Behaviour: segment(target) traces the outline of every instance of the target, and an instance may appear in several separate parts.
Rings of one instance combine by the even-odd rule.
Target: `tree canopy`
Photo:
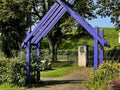
[[[107,16],[111,18],[111,22],[113,22],[117,28],[120,28],[120,0],[97,0],[97,14],[103,17],[106,17]]]
[[[23,40],[25,36],[27,29],[30,25],[29,24],[29,18],[30,20],[29,13],[29,9],[27,4],[29,4],[24,0],[1,0],[0,3],[0,25],[1,41],[1,47],[3,52],[5,53],[6,57],[12,57],[16,52],[20,50],[21,43]]]
[[[0,3],[0,30],[2,38],[2,48],[4,52],[7,52],[4,54],[9,54],[6,56],[11,56],[8,52],[8,51],[11,52],[15,50],[19,50],[20,49],[20,45],[22,41],[25,36],[25,32],[28,31],[28,27],[29,28],[35,23],[36,23],[42,19],[42,18],[46,13],[52,5],[53,4],[55,0],[1,0]],[[74,27],[78,28],[79,34],[81,33],[82,36],[83,32],[80,28],[81,26],[76,23],[72,18],[72,17],[68,15],[68,13],[67,12],[54,27],[48,35],[48,39],[50,48],[50,52],[51,52],[53,57],[57,55],[54,55],[55,52],[56,54],[57,47],[58,45],[64,37],[66,39],[68,36],[67,32],[74,29]],[[95,16],[93,12],[95,9],[94,5],[93,0],[75,0],[75,2],[73,6],[72,7],[77,11],[85,18],[90,19],[95,18]]]
[[[70,38],[74,36],[78,39],[78,37],[76,37],[76,35],[70,34],[67,33],[70,32],[70,31],[75,29],[73,28],[79,29],[76,31],[78,31],[77,35],[78,36],[79,33],[79,38],[82,36],[86,34],[84,34],[85,29],[83,32],[83,28],[79,28],[82,27],[77,23],[76,22],[67,12],[59,21],[51,31],[48,35],[49,45],[52,58],[53,61],[56,61],[57,59],[57,54],[56,56],[57,52],[57,48],[59,44],[60,44],[62,40],[67,40],[65,39]],[[84,0],[78,1],[80,0],[75,0],[74,4],[71,6],[72,8],[76,10],[79,14],[85,18],[90,19],[95,18],[95,16],[93,12],[95,9],[94,5],[93,0]]]

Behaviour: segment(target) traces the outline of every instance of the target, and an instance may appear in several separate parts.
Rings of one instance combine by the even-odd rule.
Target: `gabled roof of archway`
[[[80,24],[87,30],[88,33],[89,31],[90,35],[91,35],[97,40],[104,46],[104,45],[109,46],[109,44],[105,39],[95,32],[95,30],[98,28],[94,28],[82,18],[79,14],[79,13],[76,12],[65,3],[65,1],[60,0],[56,0],[56,1],[47,13],[37,25],[34,30],[30,33],[30,35],[26,37],[22,44],[22,46],[26,46],[27,42],[30,40],[31,40],[31,44],[37,45],[43,37],[45,37],[48,33],[54,26],[58,21],[65,13],[66,12],[67,12]],[[73,4],[74,0],[66,0],[67,3],[72,4]]]

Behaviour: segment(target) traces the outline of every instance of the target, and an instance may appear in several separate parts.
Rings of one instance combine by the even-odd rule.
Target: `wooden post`
[[[94,71],[96,71],[98,66],[98,41],[95,37],[94,39]],[[97,35],[98,33],[98,28],[95,28],[95,31]]]
[[[38,43],[36,53],[39,58],[40,55],[40,43]],[[40,70],[37,70],[37,80],[40,81]]]
[[[103,59],[104,47],[101,43],[100,46],[100,55],[99,60],[99,64],[102,64],[103,63]],[[99,33],[99,34],[102,38],[104,33],[103,31],[104,30],[100,30]]]
[[[31,43],[30,39],[27,43],[26,50],[26,83],[29,84],[30,82],[30,67],[31,55],[30,57],[31,49],[31,45],[30,41]],[[28,31],[27,36],[29,36],[29,32]]]

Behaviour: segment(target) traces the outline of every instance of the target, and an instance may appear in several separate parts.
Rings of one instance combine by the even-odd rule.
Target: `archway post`
[[[37,44],[36,53],[39,58],[40,54],[40,43]],[[37,81],[40,81],[40,70],[37,70]]]
[[[104,47],[101,43],[100,45],[100,49],[99,54],[100,55],[99,60],[99,64],[102,64],[103,62],[104,56],[103,58],[104,52]],[[99,31],[99,34],[102,38],[104,35],[104,33],[102,29]]]
[[[31,47],[32,45],[36,45],[37,47],[37,56],[41,55],[40,54],[40,45],[38,45],[38,44],[42,38],[44,38],[52,28],[58,21],[63,15],[66,11],[67,12],[80,24],[89,32],[89,34],[93,36],[94,38],[94,70],[97,70],[98,64],[99,63],[101,64],[103,61],[103,46],[110,46],[109,42],[107,42],[104,38],[102,34],[104,33],[101,30],[98,34],[98,28],[94,28],[90,25],[89,24],[88,22],[84,20],[82,16],[78,15],[80,14],[78,13],[74,10],[68,5],[69,4],[73,4],[74,0],[64,0],[66,1],[60,0],[56,0],[56,1],[50,9],[37,25],[33,31],[29,34],[27,36],[23,42],[22,41],[22,46],[25,47],[26,47],[26,67],[27,83],[28,81],[27,85],[30,81],[30,59]],[[40,77],[40,73],[38,70],[37,74],[37,78],[39,81]],[[98,44],[100,44],[100,48],[99,49]],[[65,3],[69,3],[67,4]],[[99,59],[101,60],[98,60]]]
[[[36,51],[37,56],[39,57],[40,55],[40,43],[38,43]],[[37,70],[37,80],[40,81],[40,70]]]
[[[31,42],[30,39],[27,43],[26,48],[26,83],[29,84],[30,82],[30,67],[31,55]],[[27,32],[27,36],[29,36],[30,32]]]
[[[94,71],[96,71],[98,66],[98,41],[95,37],[94,39]],[[98,33],[98,29],[97,26],[94,30],[97,35]]]

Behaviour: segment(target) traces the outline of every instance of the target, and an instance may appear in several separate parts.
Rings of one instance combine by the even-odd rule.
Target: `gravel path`
[[[90,73],[91,70],[92,72],[92,68],[83,68],[83,69],[76,71],[75,71],[72,73],[66,76],[61,77],[57,78],[41,78],[41,80],[46,84],[43,86],[32,88],[26,89],[29,90],[85,90],[82,85],[84,85],[82,83],[86,80]]]

